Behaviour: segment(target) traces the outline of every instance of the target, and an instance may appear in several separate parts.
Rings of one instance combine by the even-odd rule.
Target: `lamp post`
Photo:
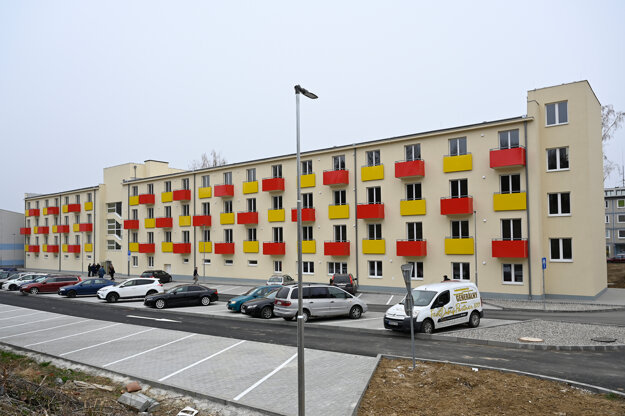
[[[305,384],[304,361],[304,326],[302,305],[303,301],[302,274],[302,232],[301,209],[301,174],[300,151],[300,93],[311,99],[318,99],[317,95],[304,89],[299,85],[295,85],[296,105],[296,141],[297,187],[297,254],[298,298],[297,333],[297,344],[298,350],[297,354],[298,360],[298,416],[305,416]]]
[[[411,278],[413,273],[413,269],[414,265],[412,263],[409,263],[401,265],[401,269],[405,284],[406,285],[407,293],[404,303],[404,309],[407,316],[409,316],[410,321],[411,343],[413,370],[415,369],[415,354],[414,331],[414,323],[413,316],[414,304],[414,300],[412,295],[411,282]]]

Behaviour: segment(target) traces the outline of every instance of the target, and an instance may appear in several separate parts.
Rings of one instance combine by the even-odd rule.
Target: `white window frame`
[[[274,273],[282,273],[283,268],[282,265],[282,261],[280,260],[274,260],[273,263],[273,267]]]
[[[313,173],[312,162],[312,160],[301,161],[301,174],[304,175],[308,175]]]
[[[625,214],[617,214],[617,223],[625,223]]]
[[[548,127],[560,125],[564,125],[568,124],[568,101],[564,100],[566,101],[562,101],[551,103],[545,104],[545,125]],[[548,124],[548,117],[547,115],[549,111],[548,108],[551,106],[553,106],[555,113],[555,122],[552,124]],[[563,122],[559,121],[563,118],[561,114],[561,104],[565,104],[566,107],[565,110],[566,121]]]
[[[383,277],[383,262],[379,260],[372,260],[368,261],[368,272],[369,276],[367,277],[374,279],[382,279]],[[373,269],[373,275],[372,272],[372,267]]]
[[[550,238],[549,241],[549,248],[550,254],[549,252],[550,261],[553,262],[571,262],[573,261],[573,257],[572,238]],[[563,245],[564,240],[568,240],[571,241],[571,258],[569,259],[563,258],[562,255],[564,250],[563,249],[564,243]],[[552,256],[551,247],[551,243],[554,239],[555,240],[559,241],[559,246],[560,258],[553,258]]]
[[[507,285],[523,285],[524,283],[523,264],[515,263],[506,263],[502,265],[502,284]],[[506,265],[510,267],[510,280],[508,281],[505,280],[505,269]],[[515,281],[516,272],[517,267],[521,269],[521,281]]]
[[[256,260],[248,260],[248,267],[257,267],[258,265],[258,261]]]
[[[313,275],[314,273],[314,261],[303,261],[302,264],[302,273],[304,274]]]
[[[449,148],[449,156],[458,156],[465,155],[469,154],[468,150],[467,139],[466,137],[460,137],[458,138],[453,138],[448,140]],[[451,151],[455,143],[455,151]],[[462,151],[461,147],[464,147],[464,151]]]
[[[570,170],[571,163],[569,149],[568,145],[563,147],[561,147],[546,149],[546,172],[566,171]],[[556,151],[556,168],[550,169],[549,166],[549,151]],[[567,157],[568,167],[561,167],[560,152],[561,149],[565,149]]]
[[[459,273],[461,277],[459,280],[462,280],[470,281],[471,274],[470,267],[470,263],[468,262],[452,262],[451,264],[452,268],[451,275],[454,276],[453,272],[454,266],[456,263],[459,267]],[[463,280],[462,276],[463,274],[464,276],[464,270],[465,266],[468,270],[468,274],[467,272],[468,278]]]
[[[616,207],[620,209],[625,208],[625,199],[617,199],[616,203]]]
[[[606,229],[606,239],[609,239],[610,237],[610,230],[608,229]]]
[[[327,265],[328,265],[327,270],[328,268],[328,275],[339,274],[347,274],[347,262],[328,262]]]
[[[154,256],[148,256],[148,267],[152,267],[153,269],[154,265]]]
[[[617,238],[620,239],[625,239],[625,229],[621,229],[617,230]],[[623,236],[621,236],[621,232],[624,232]]]
[[[610,223],[609,219],[609,215],[605,215],[605,224],[609,224]]]
[[[234,261],[231,259],[225,259],[224,264],[226,266],[232,266],[234,265]]]
[[[560,192],[558,193],[548,193],[548,216],[552,217],[559,216],[571,216],[571,192]],[[569,194],[569,212],[562,212],[562,194]],[[557,195],[557,213],[551,213],[551,207],[550,196],[553,195]]]
[[[138,256],[133,256],[131,257],[132,259],[132,266],[133,268],[137,268],[138,266]]]
[[[423,262],[407,262],[407,264],[412,264],[413,266],[411,274],[411,280],[424,280]],[[421,271],[421,275],[419,277],[419,270]],[[420,268],[419,266],[420,263]]]

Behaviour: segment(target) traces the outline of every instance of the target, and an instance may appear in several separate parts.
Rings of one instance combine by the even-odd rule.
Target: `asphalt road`
[[[497,367],[556,377],[625,392],[625,356],[622,351],[590,352],[545,351],[507,348],[417,339],[416,356],[422,358]],[[55,295],[21,296],[12,293],[0,292],[0,303],[82,317],[183,331],[292,346],[296,345],[296,323],[283,321],[266,323],[261,320],[245,320],[200,316],[178,313],[173,310],[144,310],[139,313],[135,310],[101,304],[64,301]],[[344,329],[335,327],[327,328],[312,326],[305,329],[305,344],[307,348],[371,356],[385,354],[407,356],[411,354],[410,337],[405,334],[382,331],[378,334]],[[165,318],[180,322],[155,321],[133,318],[127,315],[140,315],[144,317],[159,319]],[[596,312],[587,314],[592,319],[604,318]],[[534,314],[525,312],[514,312],[514,319],[522,319],[519,314]],[[566,313],[566,317],[578,315],[582,318],[584,314],[570,314]],[[609,313],[606,319],[616,319]],[[546,316],[556,318],[554,313]]]

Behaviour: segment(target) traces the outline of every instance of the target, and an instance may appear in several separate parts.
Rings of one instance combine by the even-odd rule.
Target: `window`
[[[333,170],[345,170],[345,157],[344,155],[341,155],[337,156],[333,156]]]
[[[314,262],[312,261],[303,261],[302,264],[302,273],[305,274],[314,274]]]
[[[380,151],[378,150],[374,150],[372,151],[367,151],[366,154],[366,166],[377,166],[381,164],[380,161]]]
[[[224,172],[223,175],[224,184],[231,185],[232,183],[232,172]]]
[[[171,231],[165,231],[164,237],[164,241],[167,242],[172,242],[172,235]]]
[[[234,212],[232,210],[232,200],[225,200],[227,201],[223,201],[223,212],[226,213],[230,213]]]
[[[609,239],[610,237],[610,230],[606,229],[606,238]]]
[[[605,223],[608,224],[609,224],[610,220],[609,222],[609,217],[607,214],[605,217]]]
[[[147,234],[148,240],[148,244],[154,244],[154,232],[148,232]]]
[[[189,216],[190,214],[190,206],[189,204],[185,204],[183,205],[182,206],[182,216]]]
[[[462,220],[460,221],[451,221],[451,237],[456,239],[461,238],[469,238],[469,220]]]
[[[548,194],[549,215],[571,215],[570,206],[570,195],[567,191],[567,193],[560,193]]]
[[[409,200],[421,200],[422,196],[421,183],[413,183],[411,184],[406,184],[406,199]]]
[[[224,239],[225,243],[233,243],[233,230],[231,229],[224,229]]]
[[[310,241],[314,240],[313,233],[313,227],[311,226],[303,226],[302,229],[302,240],[305,241]]]
[[[132,220],[138,220],[138,209],[132,209],[131,212],[131,216]]]
[[[550,261],[572,261],[572,238],[555,238],[550,240]]]
[[[207,188],[205,187],[210,187],[210,175],[204,175],[201,177],[202,183],[202,187]]]
[[[313,193],[303,193],[302,196],[302,208],[313,208]]]
[[[272,178],[282,178],[282,165],[280,164],[278,165],[273,165],[271,166],[272,174]]]
[[[188,231],[183,231],[183,243],[190,243],[190,232]]]
[[[519,129],[504,131],[499,132],[499,145],[500,149],[506,149],[515,148],[519,147]]]
[[[165,216],[166,218],[170,218],[172,217],[172,213],[171,206],[165,206]]]
[[[282,261],[276,260],[272,263],[274,264],[274,273],[281,273],[282,271]]]
[[[247,201],[247,212],[256,212],[256,198],[248,198]]]
[[[345,262],[328,262],[328,273],[329,275],[338,274],[347,274],[347,263]]]
[[[625,199],[620,199],[618,200],[617,201],[617,208],[625,208]]]
[[[609,205],[608,204],[608,200],[605,200],[605,208],[608,209]]]
[[[64,216],[64,225],[68,225],[69,223],[69,216]]]
[[[75,200],[76,202],[74,203],[79,204],[81,199],[79,194],[75,195]],[[39,207],[39,201],[36,202],[36,205],[38,209]]]
[[[467,155],[467,148],[466,137],[459,138],[449,139],[449,155],[452,156]]]
[[[547,149],[547,171],[569,170],[569,162],[568,147],[559,148]]]
[[[138,267],[138,257],[136,256],[132,256],[132,267]]]
[[[257,229],[255,228],[248,228],[247,231],[247,241],[257,241]]]
[[[152,184],[148,184],[147,187],[147,194],[154,194],[154,185]]]
[[[138,232],[132,232],[131,235],[131,242],[134,243],[138,243]]]
[[[137,196],[139,194],[138,187],[138,185],[137,187],[136,185],[131,187],[131,195],[133,196]]]
[[[369,271],[369,277],[372,278],[382,278],[382,261],[368,261]]]
[[[554,103],[546,104],[546,125],[548,126],[568,123],[568,103],[565,101]]]
[[[346,227],[346,225],[334,225],[334,241],[337,242],[347,242]]]
[[[115,213],[120,216],[121,216],[122,212],[122,203],[120,202],[115,202],[113,203],[107,203],[107,213]]]
[[[203,262],[204,265],[209,265],[211,264],[211,260],[209,259],[204,259]]]
[[[203,240],[201,241],[207,242],[211,241],[210,238],[210,229],[204,229],[203,232]]]
[[[88,193],[87,196],[87,202],[92,202],[93,193],[92,195],[92,193]],[[46,200],[46,208],[48,205],[48,200]]]
[[[411,279],[414,280],[422,280],[424,275],[423,274],[423,262],[409,262],[406,264],[410,264],[413,266],[411,274]]]
[[[284,241],[283,238],[283,228],[281,227],[273,227],[272,231],[273,235],[273,242],[277,243],[281,243]]]
[[[254,168],[250,168],[246,170],[246,181],[248,182],[252,182],[256,181],[256,169]]]
[[[171,192],[172,190],[171,181],[165,181],[165,192]]]
[[[624,214],[620,214],[618,215],[617,216],[617,222],[620,223],[625,223],[625,216]]]
[[[74,223],[76,224],[80,224],[80,214],[75,214],[75,219]],[[39,220],[37,217],[37,225],[39,224]]]
[[[378,187],[371,187],[367,188],[367,203],[370,204],[381,204],[381,187],[377,186]]]
[[[122,228],[121,224],[114,219],[108,219],[107,222],[107,234],[112,235],[116,235],[121,238],[122,234]]]
[[[69,196],[65,196],[64,198],[65,202],[65,205],[68,205],[69,203]],[[30,208],[30,205],[29,206]]]
[[[147,213],[147,218],[152,219],[154,218],[154,208],[148,208]]]
[[[619,239],[624,239],[625,237],[625,230],[616,230],[618,231],[617,235]]]
[[[500,175],[500,191],[502,194],[519,193],[520,191],[520,174],[514,174],[510,175]]]
[[[405,157],[406,161],[411,161],[420,160],[421,158],[420,148],[420,144],[414,144],[410,145],[406,145],[405,148]]]
[[[468,262],[460,263],[462,262],[453,262],[452,265],[452,278],[456,280],[470,280],[470,266]]]
[[[368,227],[368,239],[371,240],[381,240],[382,238],[382,231],[381,224],[369,224]]]
[[[451,198],[462,198],[468,196],[468,179],[458,179],[456,180],[450,180],[450,190]]]
[[[312,166],[312,160],[308,160],[306,161],[302,161],[301,164],[301,174],[304,175],[308,175],[313,173]]]
[[[501,234],[503,240],[522,240],[521,223],[521,219],[501,219]]]
[[[422,236],[422,223],[420,222],[410,222],[406,224],[407,228],[407,239],[410,241],[422,241],[423,237]]]
[[[114,240],[107,240],[107,250],[117,251],[121,250],[121,245]]]
[[[272,209],[276,210],[279,209],[283,209],[282,200],[282,196],[273,196],[272,199]]]
[[[503,278],[503,284],[523,284],[523,268],[522,264],[502,264]]]
[[[336,190],[338,191],[334,191],[334,205],[345,205],[346,203],[346,191],[344,190]]]
[[[252,267],[256,267],[258,265],[258,261],[256,260],[248,260],[248,266]]]
[[[191,189],[190,188],[190,183],[189,178],[186,178],[182,179],[182,189],[187,190]]]

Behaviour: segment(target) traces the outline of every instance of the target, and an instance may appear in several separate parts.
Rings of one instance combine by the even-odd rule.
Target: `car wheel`
[[[166,303],[164,299],[158,299],[155,303],[155,307],[158,309],[163,309],[166,305]]]
[[[310,313],[309,311],[304,309],[302,313],[304,323],[308,322],[308,321],[310,317]]]
[[[75,298],[76,296],[76,291],[74,290],[70,290],[67,294],[68,297],[71,298]]]
[[[106,301],[109,303],[115,303],[119,299],[119,295],[116,293],[109,293],[106,297]]]
[[[36,295],[39,293],[39,289],[35,287],[36,288],[31,288],[30,291],[31,294]]]
[[[480,322],[480,316],[479,312],[475,311],[471,314],[468,325],[471,328],[475,328],[479,326]]]
[[[158,293],[156,290],[149,290],[146,295],[147,296],[148,296]]]
[[[434,325],[431,319],[425,319],[422,324],[421,328],[421,332],[422,332],[426,334],[432,334],[434,331]]]
[[[260,316],[264,319],[270,319],[273,315],[273,311],[271,307],[272,306],[266,306],[261,309]]]
[[[203,306],[209,306],[211,302],[211,298],[208,296],[203,296],[200,301]]]
[[[15,284],[11,284],[13,285],[9,286],[9,290],[11,291],[16,290],[17,286]]]
[[[361,317],[362,313],[362,308],[359,306],[353,306],[350,310],[349,314],[349,318],[352,319],[358,319]]]

